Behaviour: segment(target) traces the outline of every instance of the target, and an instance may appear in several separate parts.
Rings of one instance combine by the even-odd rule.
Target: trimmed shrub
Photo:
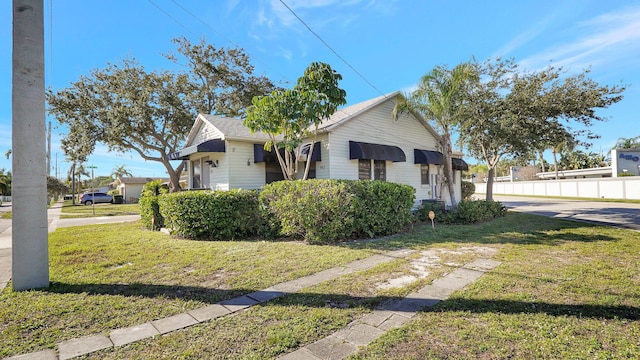
[[[446,211],[435,204],[427,203],[421,206],[416,212],[416,216],[419,221],[430,222],[428,215],[429,211],[434,211],[436,223],[445,224],[469,224],[491,220],[495,218],[505,216],[507,209],[502,203],[494,201],[476,200],[464,200],[459,202],[457,208],[453,210]]]
[[[396,233],[412,221],[412,215],[411,210],[413,206],[415,194],[415,189],[411,186],[382,181],[374,181],[366,180],[364,181],[354,181],[350,182],[352,188],[356,196],[356,202],[354,209],[355,228],[357,236],[367,236],[371,238],[375,236],[386,235]]]
[[[283,236],[301,236],[311,244],[329,244],[361,236],[373,237],[397,232],[410,223],[414,194],[414,189],[410,186],[378,181],[352,181],[344,180],[313,179],[302,181],[284,181],[267,184],[260,194],[260,202],[265,215],[272,224],[271,228],[278,228]]]
[[[280,181],[266,185],[260,194],[260,203],[265,211],[265,216],[270,219],[271,228],[279,228],[281,234],[285,236],[300,236],[304,238],[310,243],[334,243],[340,240],[348,238],[352,235],[354,220],[351,208],[354,201],[354,196],[349,190],[348,183],[337,180],[318,180],[312,179],[303,181]]]
[[[164,226],[164,219],[160,213],[158,199],[160,195],[168,193],[168,187],[162,184],[162,180],[156,180],[146,183],[143,187],[139,202],[141,219],[143,224],[147,229],[158,230]]]
[[[463,200],[467,200],[471,199],[471,197],[475,192],[475,186],[476,185],[471,182],[466,181],[462,181],[461,186],[461,195]]]
[[[216,240],[252,237],[258,234],[262,223],[259,209],[258,196],[257,192],[253,190],[232,190],[228,191],[204,191],[180,192],[163,195],[159,197],[160,212],[164,219],[165,226],[171,230],[173,234],[186,238],[193,239]]]
[[[506,207],[500,202],[495,201],[477,200],[471,201],[467,200],[458,205],[458,210],[457,208],[458,217],[462,222],[473,223],[491,220],[498,217],[504,217],[507,211]]]

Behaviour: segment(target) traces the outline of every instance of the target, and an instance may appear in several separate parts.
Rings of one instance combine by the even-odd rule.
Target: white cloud
[[[631,57],[635,59],[640,55],[640,7],[635,7],[604,14],[576,25],[574,30],[583,35],[572,42],[557,45],[523,60],[520,64],[526,68],[532,69],[544,67],[551,62],[556,66],[574,69],[581,69],[600,64],[613,64],[622,59],[627,59]]]

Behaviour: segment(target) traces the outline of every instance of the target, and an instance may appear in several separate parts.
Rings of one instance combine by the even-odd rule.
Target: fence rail
[[[600,178],[571,179],[505,182],[493,182],[493,194],[512,195],[560,196],[565,197],[590,198],[621,199],[625,199],[640,200],[640,176],[632,177]],[[486,183],[476,183],[476,193],[486,193]]]

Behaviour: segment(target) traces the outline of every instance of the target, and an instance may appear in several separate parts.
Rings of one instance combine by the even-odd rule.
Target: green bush
[[[415,189],[411,186],[381,181],[352,181],[350,183],[355,193],[357,202],[354,211],[354,218],[356,221],[356,235],[361,237],[366,236],[371,237],[396,233],[412,221],[412,215],[411,210],[414,203],[415,193]]]
[[[479,200],[473,201],[462,201],[458,204],[457,211],[457,216],[458,222],[467,224],[491,220],[497,217],[502,216],[506,213],[506,208],[499,202]]]
[[[462,198],[463,200],[467,200],[471,199],[471,197],[475,192],[475,186],[476,185],[471,182],[466,181],[462,181],[461,186],[461,192]]]
[[[434,203],[426,203],[420,206],[416,212],[416,216],[419,221],[430,222],[428,215],[429,211],[434,211],[435,215],[435,222],[442,224],[469,224],[491,220],[495,218],[504,216],[506,213],[506,207],[500,202],[480,200],[464,200],[459,202],[456,209],[446,211]]]
[[[155,180],[146,183],[143,187],[139,202],[141,219],[143,224],[147,229],[158,230],[164,226],[164,219],[160,212],[158,201],[159,196],[162,194],[168,193],[168,187],[162,184],[162,180]]]
[[[260,204],[273,229],[278,229],[283,236],[300,236],[312,244],[330,244],[355,237],[366,236],[371,237],[395,233],[410,222],[411,216],[410,210],[413,203],[414,189],[409,186],[378,181],[357,181],[318,179],[301,181],[284,181],[267,184],[260,194]]]
[[[160,212],[164,219],[165,226],[171,230],[173,234],[186,238],[211,240],[244,238],[256,236],[261,228],[262,222],[259,207],[257,192],[252,190],[232,190],[228,191],[204,191],[182,192],[167,194],[159,197],[159,204]]]

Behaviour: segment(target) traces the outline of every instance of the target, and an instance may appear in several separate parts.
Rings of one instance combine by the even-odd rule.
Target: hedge
[[[263,214],[274,228],[278,228],[283,236],[299,236],[314,244],[329,244],[353,238],[366,236],[371,237],[395,233],[411,222],[411,210],[414,198],[414,189],[410,186],[380,181],[359,181],[320,179],[300,181],[282,181],[266,185],[260,194],[260,203],[263,210]]]
[[[159,197],[159,208],[166,227],[170,229],[171,233],[185,238],[211,240],[234,239],[252,237],[256,236],[261,229],[262,221],[259,208],[257,191],[251,190],[236,190],[225,191],[203,191],[181,192],[166,194]]]
[[[423,221],[430,222],[428,215],[431,210],[435,215],[435,221],[442,224],[469,224],[491,220],[495,218],[505,216],[507,209],[502,203],[494,201],[476,200],[462,200],[457,205],[456,209],[447,211],[436,204],[425,204],[418,208],[416,215],[419,221]]]

